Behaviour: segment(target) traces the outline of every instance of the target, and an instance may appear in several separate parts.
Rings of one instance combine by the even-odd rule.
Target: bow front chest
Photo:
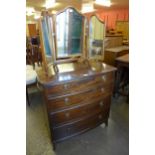
[[[108,124],[108,120],[110,108],[111,98],[114,82],[114,73],[116,69],[110,66],[103,63],[98,64],[96,63],[90,63],[89,67],[80,63],[74,63],[69,63],[61,64],[57,65],[59,72],[55,73],[51,71],[51,75],[47,76],[43,71],[38,71],[38,82],[42,85],[44,94],[49,123],[51,133],[52,141],[54,144],[61,141],[82,133],[103,123]]]

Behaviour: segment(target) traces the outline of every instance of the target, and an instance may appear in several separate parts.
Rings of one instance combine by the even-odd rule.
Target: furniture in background
[[[91,62],[87,63],[83,62],[74,62],[59,64],[57,66],[59,72],[54,72],[49,78],[43,71],[38,72],[38,82],[42,85],[45,98],[51,132],[52,141],[54,145],[58,142],[60,142],[87,131],[103,123],[108,125],[108,121],[110,109],[111,97],[113,91],[115,71],[116,69],[103,63],[97,62]]]
[[[33,66],[29,65],[27,65],[26,68],[26,97],[28,105],[30,106],[30,102],[28,92],[28,88],[32,86],[36,85],[37,81],[37,76],[36,72],[33,68]]]
[[[121,45],[123,46],[118,46],[110,48],[107,48],[105,49],[104,62],[110,65],[115,66],[115,59],[118,57],[129,53],[129,46]]]
[[[39,46],[37,45],[32,45],[30,42],[28,45],[27,43],[26,52],[26,64],[33,65],[33,68],[35,68],[35,67],[36,62],[38,66],[41,66],[42,65],[42,61],[41,50]]]
[[[124,55],[120,57],[116,58],[116,61],[115,59],[117,68],[116,76],[115,87],[114,92],[115,96],[116,94],[119,95],[119,94],[127,96],[129,99],[129,54],[125,54],[127,55]]]
[[[42,50],[43,62],[46,67],[41,70],[37,72],[37,78],[40,85],[43,89],[43,93],[45,97],[45,102],[47,110],[48,120],[51,132],[51,138],[54,145],[58,142],[60,142],[87,131],[103,123],[108,125],[108,121],[110,109],[111,98],[113,90],[114,83],[114,79],[116,68],[96,60],[97,59],[88,60],[86,56],[84,44],[86,40],[84,32],[85,32],[87,26],[85,20],[87,19],[71,7],[69,7],[53,16],[46,14],[40,21],[40,26],[41,46]],[[51,54],[51,62],[47,62],[47,53]],[[44,33],[48,29],[49,33]],[[71,43],[67,42],[71,39]],[[53,23],[52,25],[49,23]]]
[[[37,35],[37,26],[34,22],[34,24],[27,24],[27,34],[29,37],[33,37]]]
[[[104,42],[104,46],[105,50],[108,48],[117,47],[118,46],[122,46],[123,38],[122,34],[113,34],[109,33],[111,34],[106,34],[106,36]]]

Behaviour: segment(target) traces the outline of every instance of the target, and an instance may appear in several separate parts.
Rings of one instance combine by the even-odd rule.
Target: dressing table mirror
[[[64,10],[56,14],[55,19],[55,25],[56,37],[55,41],[56,49],[56,60],[58,60],[76,57],[80,57],[83,55],[83,51],[84,31],[84,16],[77,12],[74,8],[70,7],[69,7]]]
[[[45,54],[44,58],[47,60],[47,56],[50,55],[52,65],[50,66],[48,65],[48,70],[52,70],[50,74],[46,74],[43,69],[37,73],[38,77],[38,83],[42,86],[44,95],[46,108],[47,110],[48,122],[51,133],[51,139],[54,145],[59,142],[63,141],[72,137],[83,133],[103,123],[108,125],[109,111],[110,111],[111,95],[113,90],[114,78],[116,69],[104,63],[98,61],[91,62],[86,59],[87,44],[87,38],[88,30],[86,18],[79,13],[73,8],[69,7],[53,16],[53,20],[48,15],[47,20],[41,20],[46,22],[41,24],[42,28],[41,30],[42,38],[43,43],[42,44],[44,50],[43,54]],[[93,37],[90,38],[91,42],[95,42],[97,44],[91,44],[91,48],[96,46],[101,48],[100,54],[94,54],[93,51],[88,48],[90,57],[98,56],[102,56],[103,40],[104,30],[103,25],[94,29],[93,23],[93,34],[91,33]],[[48,34],[46,39],[44,32],[44,24],[46,25],[46,31],[49,28]],[[92,19],[94,23],[97,24],[96,19]],[[48,50],[48,40],[49,44],[50,50]],[[52,26],[51,21],[53,21],[53,27]],[[97,42],[101,42],[100,44]]]
[[[104,52],[104,47],[105,31],[105,23],[100,20],[96,15],[92,15],[94,16],[91,16],[89,23],[89,36],[88,47],[89,51],[88,56],[90,59],[103,60]]]

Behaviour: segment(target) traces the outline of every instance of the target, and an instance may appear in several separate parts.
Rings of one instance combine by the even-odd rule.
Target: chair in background
[[[38,45],[32,45],[31,43],[27,43],[26,46],[26,65],[27,63],[26,68],[26,96],[28,105],[30,105],[30,102],[28,92],[28,88],[34,86],[36,86],[37,82],[37,77],[36,70],[35,72],[36,67],[40,67],[42,66],[42,62],[41,53],[40,49]]]
[[[33,68],[32,66],[28,65],[26,67],[26,96],[28,104],[30,107],[30,102],[28,92],[28,87],[30,87],[36,85],[37,81],[37,76],[36,72]]]
[[[39,46],[37,45],[32,45],[31,43],[27,44],[26,49],[26,64],[31,65],[32,65],[35,70],[35,68],[36,62],[38,66],[41,66],[42,64],[42,60],[41,53],[40,49],[41,50]]]

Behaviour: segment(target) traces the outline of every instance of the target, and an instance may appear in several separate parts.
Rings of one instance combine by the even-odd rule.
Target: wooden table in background
[[[114,47],[105,49],[104,62],[110,65],[115,66],[116,64],[115,65],[115,60],[116,58],[129,53],[129,46],[116,46],[118,47]]]
[[[129,85],[129,54],[125,54],[127,55],[124,55],[115,59],[117,68],[118,69],[116,75],[116,79],[114,93],[115,95],[118,94],[124,95],[128,97],[129,96],[129,92],[120,91],[121,88],[122,90],[126,87],[125,86]]]

